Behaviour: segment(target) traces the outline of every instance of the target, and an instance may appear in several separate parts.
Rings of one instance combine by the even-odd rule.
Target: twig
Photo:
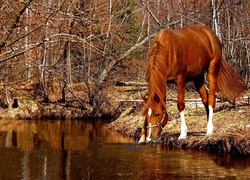
[[[140,1],[143,7],[145,7],[146,10],[157,24],[162,28],[165,28],[165,26],[163,26],[160,22],[155,16],[149,9],[143,1],[144,0],[142,0]]]

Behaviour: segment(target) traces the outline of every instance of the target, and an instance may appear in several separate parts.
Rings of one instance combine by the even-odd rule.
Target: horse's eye
[[[156,112],[155,117],[159,117],[160,115],[161,114],[157,113]]]

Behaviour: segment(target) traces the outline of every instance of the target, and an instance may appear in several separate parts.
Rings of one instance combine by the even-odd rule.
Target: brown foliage
[[[0,44],[0,83],[3,88],[2,99],[12,99],[11,94],[17,94],[17,92],[10,92],[13,86],[32,83],[39,84],[41,95],[50,102],[51,83],[57,82],[61,93],[67,90],[68,85],[81,82],[92,83],[97,89],[87,89],[88,99],[92,99],[102,87],[109,86],[110,82],[131,80],[143,82],[146,62],[146,53],[149,46],[148,40],[163,27],[169,27],[175,29],[194,24],[204,24],[214,28],[211,1],[194,1],[190,0],[176,1],[160,1],[156,0],[144,1],[139,0],[129,1],[108,1],[100,0],[96,1],[66,0],[53,1],[49,0],[10,1],[0,0],[1,7]],[[221,35],[226,59],[235,66],[242,76],[248,81],[249,77],[249,16],[249,4],[247,0],[239,1],[225,0],[216,4],[218,28]],[[66,47],[65,42],[69,42]]]

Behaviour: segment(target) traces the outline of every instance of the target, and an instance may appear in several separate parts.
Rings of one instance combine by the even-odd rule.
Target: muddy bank
[[[18,99],[17,104],[18,102],[17,106],[13,106],[6,108],[1,108],[0,111],[0,118],[5,119],[34,119],[32,120],[39,119],[77,119],[87,117],[90,112],[83,108],[82,110],[81,106],[76,102],[72,103],[74,104],[64,103],[50,103],[38,102],[34,100],[28,99]]]
[[[210,138],[205,138],[206,129],[207,123],[205,111],[202,106],[194,106],[187,104],[185,116],[188,130],[188,139],[179,141],[178,137],[180,133],[180,120],[178,111],[175,102],[169,102],[167,110],[169,114],[170,120],[164,128],[158,142],[168,147],[173,147],[185,149],[190,148],[200,150],[204,150],[212,152],[226,153],[236,155],[250,155],[250,106],[245,102],[240,103],[237,107],[235,107],[227,103],[218,103],[215,109],[215,112],[213,120],[214,126],[214,135]],[[143,118],[141,115],[141,111],[130,107],[115,121],[107,125],[108,128],[124,134],[128,134],[136,140],[139,140],[141,128],[143,123]]]
[[[81,83],[77,84],[72,84],[67,92],[63,97],[61,91],[56,91],[56,90],[48,92],[48,99],[44,98],[43,94],[40,89],[33,85],[32,85],[27,88],[26,86],[18,89],[10,89],[8,94],[8,98],[0,96],[0,118],[5,119],[87,119],[95,117],[102,118],[112,118],[117,114],[116,110],[119,106],[115,99],[110,98],[113,92],[111,88],[107,88],[103,90],[104,95],[98,97],[99,104],[91,104],[89,97],[88,90],[85,83]]]

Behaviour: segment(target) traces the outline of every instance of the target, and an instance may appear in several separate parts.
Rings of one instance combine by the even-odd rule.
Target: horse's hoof
[[[181,140],[186,140],[187,136],[188,135],[180,135],[178,138],[179,142]]]
[[[146,141],[140,142],[139,140],[138,145],[146,145]]]
[[[146,140],[145,135],[142,135],[139,140],[138,144],[146,144]]]
[[[205,137],[205,139],[211,139],[213,136],[213,134],[206,134]]]

